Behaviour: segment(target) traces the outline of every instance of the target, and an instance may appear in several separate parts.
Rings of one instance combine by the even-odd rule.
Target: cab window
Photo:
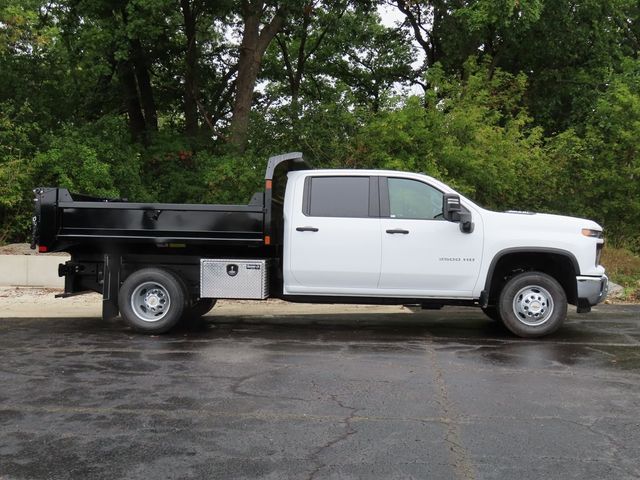
[[[442,218],[443,193],[432,186],[416,180],[399,178],[388,178],[389,206],[390,218],[419,219],[424,219],[429,220]]]
[[[369,216],[370,208],[370,177],[342,177],[310,177],[305,186],[305,203],[303,210],[306,215],[320,217],[341,217],[364,218]]]

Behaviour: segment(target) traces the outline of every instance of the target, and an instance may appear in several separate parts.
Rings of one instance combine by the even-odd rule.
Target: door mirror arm
[[[472,214],[469,212],[461,212],[459,215],[460,228],[461,232],[466,233],[472,233],[474,230],[474,224],[472,221]]]

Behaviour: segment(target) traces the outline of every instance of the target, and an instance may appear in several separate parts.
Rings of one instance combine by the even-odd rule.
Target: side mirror
[[[462,209],[459,195],[455,194],[447,193],[443,195],[443,216],[445,220],[452,222],[457,222],[460,220],[459,216]]]
[[[472,221],[472,214],[462,208],[462,207],[459,195],[448,193],[443,195],[443,218],[448,221],[459,223],[461,232],[466,233],[472,233],[474,229],[474,224]]]

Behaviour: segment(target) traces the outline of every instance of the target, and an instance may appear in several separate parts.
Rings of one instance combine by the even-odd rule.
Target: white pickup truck
[[[33,247],[43,251],[68,251],[73,258],[58,270],[65,278],[65,296],[94,290],[103,294],[103,317],[120,315],[138,331],[156,333],[168,331],[184,317],[205,314],[219,298],[279,298],[295,302],[410,304],[434,309],[445,305],[475,305],[520,337],[537,337],[557,331],[566,317],[568,303],[577,306],[577,312],[587,312],[607,296],[608,280],[599,260],[604,241],[601,227],[593,221],[571,217],[523,212],[495,212],[486,210],[434,178],[416,173],[374,170],[312,170],[297,152],[270,158],[263,192],[256,193],[248,205],[144,204],[82,196],[57,188],[36,188],[36,209],[33,221]]]

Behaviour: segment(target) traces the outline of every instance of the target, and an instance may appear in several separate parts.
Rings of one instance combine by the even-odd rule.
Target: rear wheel
[[[567,298],[563,288],[552,276],[539,272],[526,272],[515,276],[508,281],[500,294],[498,305],[498,311],[503,322],[508,329],[517,336],[529,338],[540,337],[555,332],[565,320],[567,312]]]
[[[119,297],[119,306],[122,317],[136,331],[153,334],[164,333],[174,327],[184,313],[186,296],[183,285],[179,278],[171,272],[163,269],[153,268],[145,268],[135,272],[128,277],[120,288]]]

